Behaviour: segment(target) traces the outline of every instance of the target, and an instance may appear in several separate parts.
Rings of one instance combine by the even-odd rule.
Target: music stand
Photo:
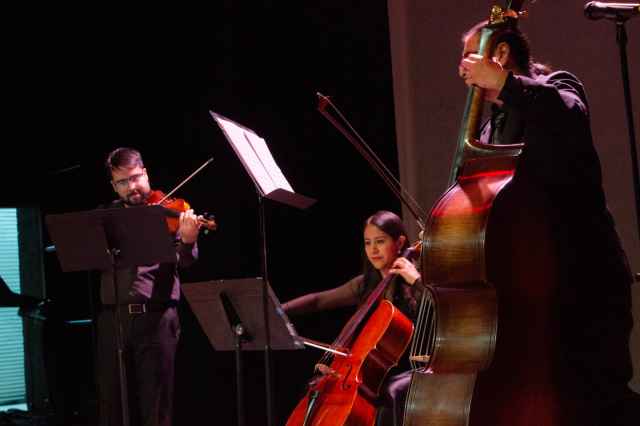
[[[264,198],[265,198],[303,210],[308,208],[316,202],[314,199],[295,193],[293,189],[276,163],[271,154],[265,140],[259,136],[252,130],[210,110],[211,115],[222,131],[254,183],[258,194],[259,214],[261,245],[261,257],[262,275],[264,280],[263,301],[264,305],[266,338],[265,353],[266,386],[267,401],[268,425],[272,426],[272,406],[269,347],[271,339],[269,337],[270,330],[266,307],[267,303],[268,272],[267,267],[266,240],[266,229],[264,207]]]
[[[182,290],[186,299],[213,347],[217,350],[228,351],[235,350],[238,426],[245,426],[244,409],[241,350],[263,350],[266,345],[276,350],[292,350],[305,348],[303,344],[269,285],[261,277],[191,283],[183,283]],[[264,308],[262,297],[265,287],[267,288],[268,298],[266,317],[268,317],[271,330],[268,333],[264,319],[265,315],[260,308]]]
[[[122,420],[124,426],[129,426],[129,413],[126,372],[123,355],[123,347],[119,303],[118,286],[116,269],[167,262],[176,262],[176,252],[168,230],[164,209],[160,206],[142,206],[133,208],[106,209],[47,215],[45,219],[51,239],[56,247],[56,252],[61,268],[65,272],[99,270],[104,271],[111,270],[113,277],[115,309],[115,326],[117,357],[120,381]]]

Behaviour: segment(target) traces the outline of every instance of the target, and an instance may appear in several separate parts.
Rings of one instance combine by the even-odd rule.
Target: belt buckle
[[[131,314],[142,314],[146,312],[146,305],[144,304],[128,304],[128,313]]]

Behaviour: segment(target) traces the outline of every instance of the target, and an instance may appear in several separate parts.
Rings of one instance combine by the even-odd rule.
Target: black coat
[[[570,391],[578,394],[602,416],[614,409],[629,391],[627,385],[633,375],[629,347],[629,336],[633,324],[630,289],[632,275],[611,215],[607,209],[598,156],[593,144],[588,106],[583,85],[574,75],[565,71],[559,71],[534,78],[510,74],[498,98],[504,102],[501,108],[494,107],[491,119],[482,129],[481,142],[503,144],[524,143],[523,151],[518,161],[515,180],[522,174],[535,183],[548,198],[554,239],[562,267],[560,288],[554,301],[560,345],[557,354],[569,375]]]

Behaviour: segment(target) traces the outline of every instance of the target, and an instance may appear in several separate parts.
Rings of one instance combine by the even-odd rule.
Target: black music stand
[[[211,116],[218,125],[254,183],[258,196],[261,245],[261,259],[262,275],[264,279],[263,302],[267,306],[267,289],[269,281],[267,267],[266,226],[264,202],[265,198],[303,210],[308,208],[316,202],[316,200],[294,192],[291,186],[273,158],[265,140],[259,136],[252,130],[210,110]],[[272,426],[272,398],[269,347],[271,339],[268,338],[270,332],[269,319],[266,315],[267,309],[263,308],[266,334],[265,359],[267,410],[268,426]]]
[[[244,412],[241,350],[263,350],[266,345],[275,350],[290,350],[303,349],[304,345],[298,336],[293,325],[289,320],[270,286],[261,278],[247,278],[245,279],[223,280],[183,284],[182,289],[186,299],[213,347],[217,350],[226,351],[235,350],[238,426],[245,426]],[[269,319],[269,332],[264,321],[265,317],[263,299],[263,291],[266,286],[268,294],[268,299],[266,315]]]
[[[45,219],[51,239],[56,247],[56,252],[61,268],[65,272],[99,270],[104,271],[111,270],[113,277],[115,304],[119,304],[118,286],[116,269],[167,262],[176,262],[176,252],[167,225],[164,209],[160,206],[142,206],[133,208],[106,209],[47,215]],[[123,354],[123,346],[120,315],[120,310],[115,308],[115,329],[121,397],[122,425],[129,426],[129,412],[126,373]]]

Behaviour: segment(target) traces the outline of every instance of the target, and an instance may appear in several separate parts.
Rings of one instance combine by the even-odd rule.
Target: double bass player
[[[574,396],[575,406],[563,408],[573,411],[565,424],[586,425],[632,425],[640,419],[640,397],[629,389],[628,384],[633,374],[628,341],[632,324],[630,287],[632,283],[632,275],[612,217],[607,208],[603,189],[600,162],[592,140],[589,111],[584,87],[576,76],[566,71],[555,71],[533,61],[528,39],[517,27],[506,27],[499,32],[490,58],[477,55],[480,31],[487,22],[481,22],[464,34],[462,56],[459,66],[459,75],[467,85],[484,88],[485,98],[491,105],[491,117],[480,133],[480,141],[489,144],[507,144],[524,143],[516,174],[526,175],[545,196],[550,207],[548,218],[553,232],[553,241],[559,267],[558,285],[549,301],[555,334],[552,358],[555,382],[563,392]]]

